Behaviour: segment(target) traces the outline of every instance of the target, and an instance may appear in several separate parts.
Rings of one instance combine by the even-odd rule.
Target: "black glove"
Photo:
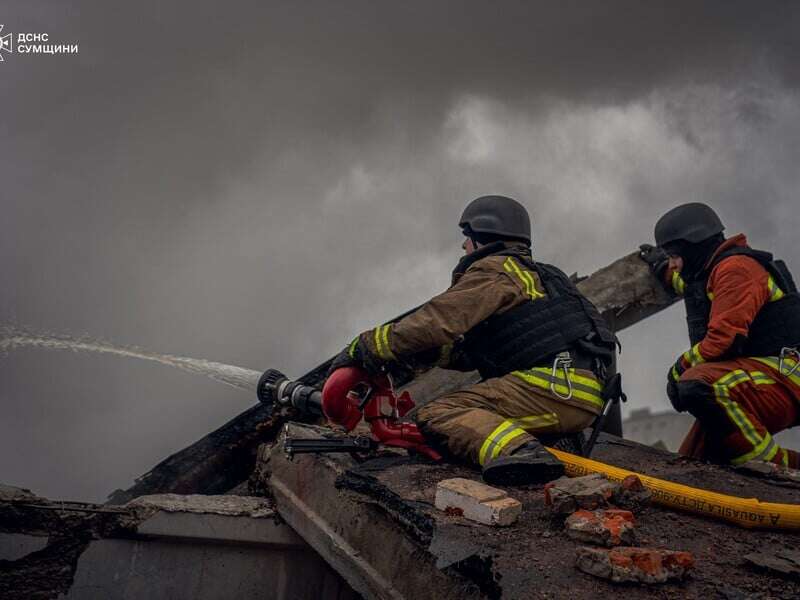
[[[362,368],[371,375],[375,375],[380,374],[385,363],[371,353],[366,346],[360,336],[356,338],[334,358],[327,372],[327,376],[330,376],[336,369],[353,366]]]
[[[678,412],[684,412],[688,409],[685,404],[681,399],[677,382],[673,380],[671,376],[668,379],[666,390],[667,395],[674,409]]]
[[[639,255],[642,260],[647,263],[651,270],[658,279],[663,282],[665,273],[669,262],[669,258],[665,251],[659,247],[648,244],[643,244],[639,246],[640,250]]]

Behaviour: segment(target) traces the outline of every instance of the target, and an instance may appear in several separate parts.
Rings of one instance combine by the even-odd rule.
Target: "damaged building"
[[[738,469],[701,463],[649,445],[658,442],[674,450],[673,440],[645,438],[645,414],[633,414],[628,422],[635,441],[621,437],[618,405],[588,458],[557,450],[571,477],[543,486],[488,488],[473,469],[458,464],[440,463],[387,446],[365,452],[287,454],[287,440],[342,440],[342,435],[308,416],[261,402],[189,447],[167,458],[126,490],[115,491],[104,505],[61,502],[11,487],[0,487],[0,598],[198,598],[316,598],[346,600],[352,598],[581,598],[610,596],[692,598],[800,598],[800,483],[792,472],[776,469]],[[634,253],[579,281],[579,286],[618,331],[670,305],[675,300],[661,289]],[[420,405],[476,376],[431,369],[401,386]],[[307,386],[320,385],[327,370],[327,362],[300,379]]]

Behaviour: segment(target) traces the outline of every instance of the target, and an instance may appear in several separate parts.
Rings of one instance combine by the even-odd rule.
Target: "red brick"
[[[613,509],[590,511],[581,509],[577,511],[567,518],[565,524],[568,536],[578,541],[607,546],[629,545],[635,543],[634,520],[633,514],[627,510]]]
[[[617,582],[663,583],[669,580],[681,580],[694,566],[694,556],[688,552],[662,550],[647,548],[621,547],[610,549],[602,549],[584,547],[578,548],[576,565],[580,570],[595,576]]]

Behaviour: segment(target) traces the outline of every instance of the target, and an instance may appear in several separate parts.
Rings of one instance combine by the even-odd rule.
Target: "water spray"
[[[252,392],[258,384],[260,372],[232,365],[200,359],[153,352],[130,346],[123,346],[85,337],[74,337],[30,332],[23,329],[9,326],[1,326],[0,331],[0,354],[19,348],[29,347],[36,348],[102,353],[155,362],[205,376],[230,386]]]

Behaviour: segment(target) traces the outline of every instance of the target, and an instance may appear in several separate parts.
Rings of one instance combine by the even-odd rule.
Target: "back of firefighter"
[[[415,418],[427,441],[447,455],[480,466],[486,482],[509,485],[548,481],[563,474],[563,465],[544,449],[537,436],[560,435],[581,431],[590,425],[602,408],[602,382],[598,377],[613,357],[615,339],[594,308],[559,269],[532,260],[529,216],[523,205],[504,196],[484,196],[468,204],[459,223],[466,238],[462,246],[466,253],[454,270],[451,287],[402,319],[359,334],[334,362],[333,369],[354,363],[373,371],[390,366],[392,362],[423,363],[459,370],[479,370],[483,381],[439,398],[420,408]]]
[[[684,297],[691,348],[681,355],[669,370],[667,392],[676,411],[687,411],[697,419],[680,448],[680,453],[698,458],[737,465],[754,459],[800,469],[800,457],[795,450],[780,447],[773,438],[774,434],[800,423],[800,373],[797,350],[800,340],[800,299],[791,275],[783,262],[774,259],[770,253],[752,249],[742,234],[725,239],[723,223],[711,208],[701,203],[690,203],[673,208],[659,220],[655,228],[656,242],[663,255],[651,247],[643,247],[643,256],[674,291]]]

